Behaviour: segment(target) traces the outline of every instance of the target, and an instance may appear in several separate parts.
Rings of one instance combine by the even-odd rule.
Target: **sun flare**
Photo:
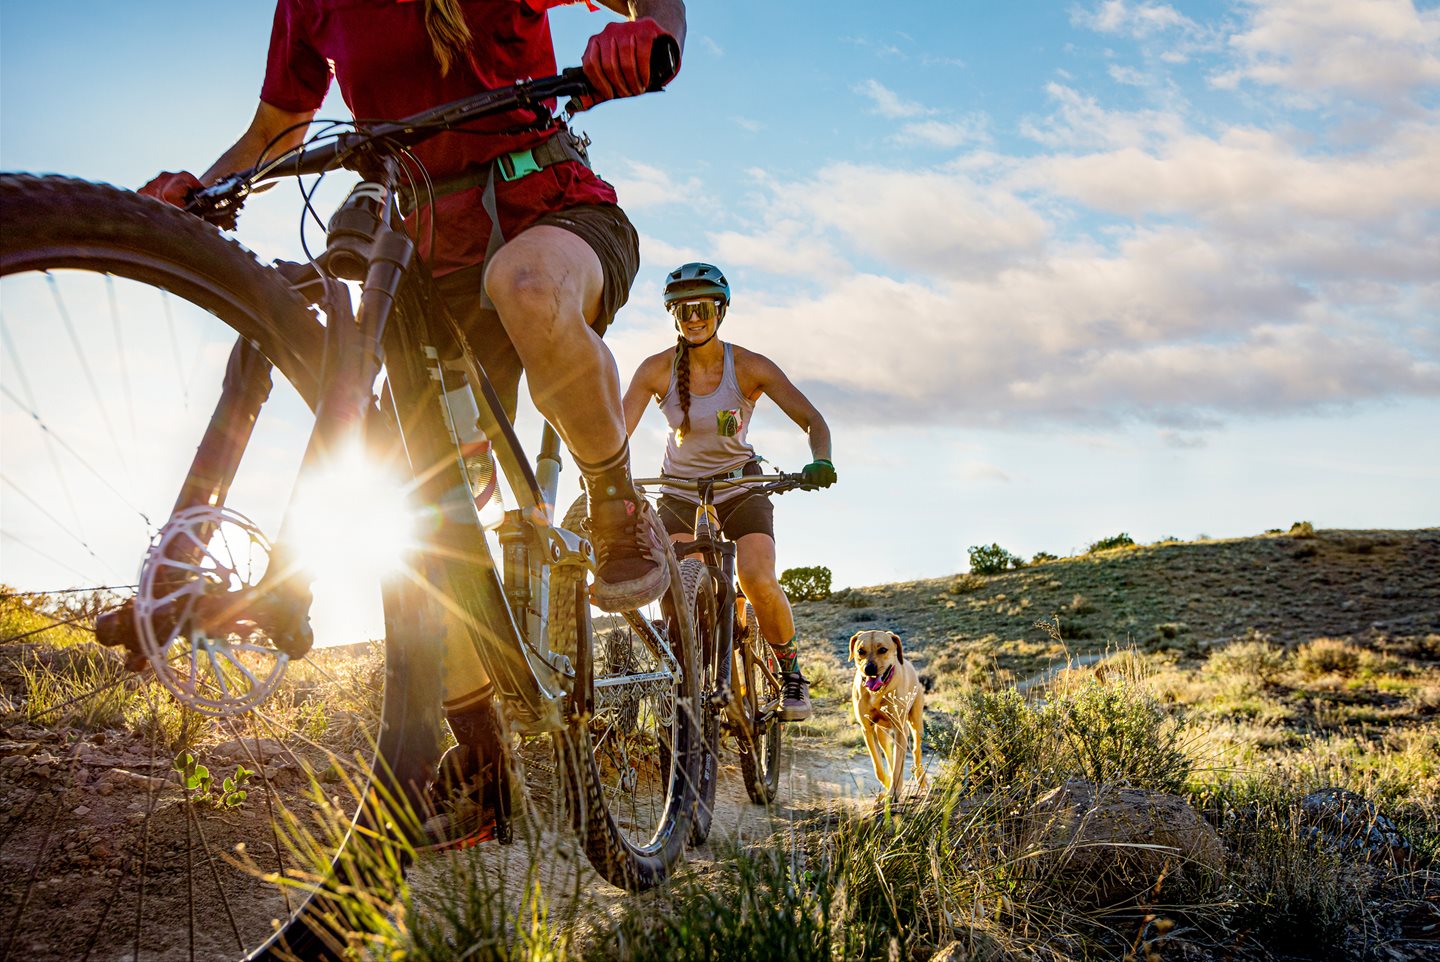
[[[401,569],[418,542],[417,515],[408,498],[407,486],[395,473],[369,459],[362,450],[352,450],[334,459],[326,468],[302,479],[291,506],[285,537],[302,567],[315,577],[312,617],[318,644],[345,644],[383,637],[383,623],[379,595],[379,580]]]

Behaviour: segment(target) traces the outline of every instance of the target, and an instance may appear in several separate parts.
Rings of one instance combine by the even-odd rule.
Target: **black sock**
[[[627,438],[615,454],[596,463],[587,463],[576,457],[575,461],[583,476],[588,498],[592,502],[620,498],[631,500],[638,499],[632,483],[629,465],[630,459]]]

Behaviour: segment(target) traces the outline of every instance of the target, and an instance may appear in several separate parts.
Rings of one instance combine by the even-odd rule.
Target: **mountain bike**
[[[779,494],[804,487],[802,474],[777,473],[704,480],[689,480],[666,477],[636,479],[637,489],[668,488],[692,493],[698,497],[692,541],[674,546],[683,557],[679,564],[685,603],[690,606],[696,630],[704,753],[697,776],[697,810],[690,827],[690,845],[704,844],[712,824],[722,733],[735,738],[743,780],[752,802],[767,806],[777,797],[783,729],[779,716],[782,696],[779,664],[751,605],[743,600],[736,577],[736,544],[722,534],[713,496],[728,489],[743,488],[747,495]]]
[[[599,875],[633,892],[658,884],[684,852],[700,759],[695,634],[678,564],[659,604],[603,620],[628,646],[625,662],[597,658],[588,586],[596,560],[578,515],[559,527],[553,517],[561,460],[558,434],[547,424],[532,466],[492,386],[438,296],[399,219],[399,193],[424,206],[435,195],[408,149],[428,137],[518,109],[549,127],[559,99],[591,92],[579,68],[443,105],[407,119],[335,129],[196,193],[185,212],[113,187],[54,176],[0,175],[6,419],[6,582],[17,585],[41,569],[93,588],[7,596],[0,656],[0,919],[0,958],[308,958],[338,955],[366,913],[394,893],[393,876],[423,839],[443,733],[441,693],[461,678],[493,698],[508,777],[542,793],[544,769],[556,770],[558,805]],[[424,530],[398,570],[366,575],[384,607],[381,642],[314,648],[321,592],[302,551],[311,514],[338,514],[333,536],[375,535],[386,507],[369,486],[387,471],[398,477]],[[231,228],[248,194],[274,182],[346,168],[362,178],[330,220],[326,251],[308,263],[266,266],[215,227]],[[462,370],[513,506],[498,520],[481,518],[455,413],[442,390]],[[126,585],[112,557],[149,539],[135,584]],[[496,834],[512,832],[502,785]],[[54,369],[73,350],[78,362],[68,376]],[[343,279],[363,282],[357,310]]]

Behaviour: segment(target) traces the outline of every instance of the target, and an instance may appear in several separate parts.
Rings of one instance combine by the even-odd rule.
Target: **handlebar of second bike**
[[[687,479],[668,477],[636,478],[631,481],[638,489],[661,487],[666,487],[699,493],[703,485],[712,491],[727,487],[763,487],[765,493],[782,493],[798,489],[814,488],[814,485],[807,485],[802,474],[781,472],[773,474],[750,475],[733,478],[705,479]]]

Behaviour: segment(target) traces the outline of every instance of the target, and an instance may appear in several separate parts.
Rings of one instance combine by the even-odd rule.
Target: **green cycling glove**
[[[837,473],[832,463],[827,459],[818,459],[803,467],[802,472],[802,477],[806,487],[813,490],[833,485],[837,480]]]

